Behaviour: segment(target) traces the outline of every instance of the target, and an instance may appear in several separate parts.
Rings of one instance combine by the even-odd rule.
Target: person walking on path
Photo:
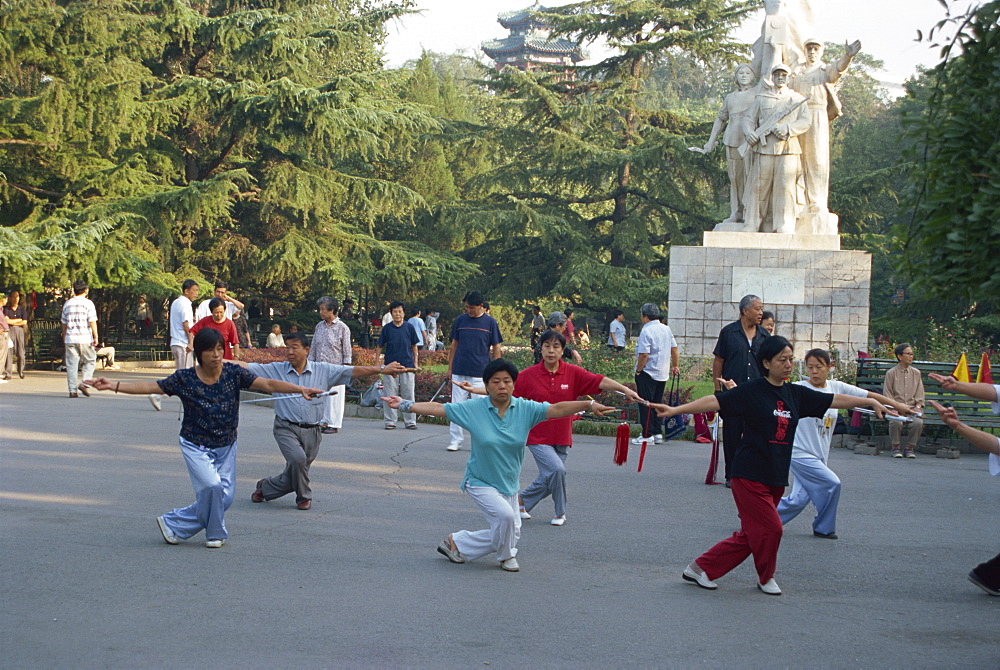
[[[1000,476],[1000,438],[994,435],[971,427],[961,422],[954,408],[944,406],[934,401],[930,401],[931,406],[940,414],[945,424],[979,449],[989,454],[989,473],[993,476]],[[993,414],[1000,414],[1000,385],[981,383],[959,382],[954,377],[931,373],[929,377],[948,390],[991,402]],[[1000,553],[991,559],[970,570],[968,580],[991,596],[1000,596]]]
[[[635,381],[638,394],[643,400],[652,403],[660,403],[670,374],[679,375],[679,350],[675,339],[670,328],[659,320],[660,313],[658,307],[650,302],[642,305],[640,312],[643,325],[636,347]],[[635,445],[651,438],[654,443],[661,443],[661,420],[644,402],[639,407],[639,415],[641,435],[632,441]]]
[[[300,397],[277,398],[274,402],[275,417],[272,434],[287,465],[279,475],[258,480],[250,501],[256,503],[268,502],[293,492],[296,496],[296,505],[298,510],[310,510],[313,498],[309,474],[310,466],[318,455],[321,439],[321,421],[325,411],[324,400],[306,400]],[[240,362],[252,373],[260,378],[275,380],[305,387],[330,388],[344,388],[352,379],[379,374],[380,368],[372,366],[349,366],[308,360],[310,349],[305,336],[299,332],[285,337],[286,361],[263,364],[255,363],[247,364]],[[402,366],[392,364],[381,370],[389,374],[401,372]]]
[[[322,389],[305,387],[283,381],[261,378],[239,365],[223,363],[224,349],[222,335],[217,330],[205,328],[195,336],[193,351],[197,366],[178,370],[167,378],[154,382],[120,382],[102,377],[84,382],[98,389],[131,394],[161,393],[178,396],[182,401],[184,412],[179,441],[197,500],[188,506],[175,509],[155,519],[165,542],[174,545],[204,530],[206,534],[206,548],[220,548],[229,536],[224,517],[234,498],[236,477],[237,432],[241,389],[275,393],[300,394],[305,398],[322,393]]]
[[[418,349],[424,349],[427,343],[426,325],[422,317],[422,310],[418,308],[414,308],[411,312],[411,316],[407,321],[412,327],[417,336],[418,340],[417,345]],[[414,361],[416,365],[416,358]]]
[[[20,303],[20,294],[16,289],[9,293],[8,302],[2,309],[7,320],[9,331],[9,338],[13,345],[9,346],[6,373],[7,377],[11,377],[13,357],[17,357],[17,374],[23,380],[25,376],[26,350],[25,330],[28,324],[26,307]]]
[[[376,344],[376,362],[384,351],[384,364],[398,363],[405,370],[394,374],[383,374],[383,388],[386,395],[399,396],[412,402],[415,398],[414,392],[415,368],[418,357],[418,336],[410,322],[404,321],[405,305],[400,301],[393,301],[388,308],[393,319],[382,328]],[[384,426],[386,430],[396,429],[397,411],[383,402]],[[411,413],[403,413],[405,428],[413,430],[417,429],[416,416]]]
[[[824,393],[784,381],[792,372],[794,361],[792,346],[784,337],[774,336],[763,341],[758,355],[759,361],[767,376],[739,385],[732,385],[732,380],[718,379],[718,383],[731,389],[718,395],[712,395],[675,407],[662,404],[654,408],[661,417],[715,411],[744,418],[745,426],[733,460],[731,487],[741,524],[740,530],[707,551],[684,569],[682,578],[706,589],[717,589],[715,580],[729,572],[752,555],[758,577],[757,587],[767,595],[782,595],[774,578],[777,556],[783,529],[776,507],[787,485],[792,449],[798,423],[804,417],[822,418],[828,409],[846,409],[864,406],[872,407],[879,418],[883,416],[884,407],[876,399]]]
[[[530,345],[532,350],[536,350],[538,346],[540,336],[546,327],[546,321],[539,306],[534,306],[532,309],[533,314],[531,323],[530,340]]]
[[[539,346],[542,353],[542,362],[527,368],[520,373],[515,381],[514,396],[538,402],[556,403],[575,400],[581,396],[595,394],[604,391],[619,392],[630,402],[641,402],[636,392],[603,375],[595,374],[563,360],[563,353],[567,345],[565,337],[555,330],[547,330],[541,335]],[[551,495],[555,510],[551,525],[562,526],[566,521],[566,459],[573,442],[572,424],[576,417],[563,417],[542,422],[531,429],[527,439],[527,447],[534,458],[538,469],[538,477],[518,495],[519,516],[523,519],[531,519],[530,511],[540,502]],[[471,393],[486,394],[486,388],[474,388],[469,385],[464,388]]]
[[[190,368],[194,365],[192,354],[193,347],[189,332],[195,322],[192,306],[199,293],[199,285],[192,279],[186,279],[182,285],[182,294],[171,303],[169,314],[169,323],[170,345],[175,364],[175,370]],[[163,394],[154,392],[149,395],[149,401],[157,411],[161,411]]]
[[[623,323],[624,319],[624,313],[620,310],[615,310],[613,318],[609,325],[609,337],[607,342],[607,346],[616,351],[624,351],[627,340],[626,330]]]
[[[383,397],[386,403],[405,412],[442,417],[467,428],[471,436],[471,449],[461,487],[476,503],[486,518],[489,528],[477,531],[462,530],[449,534],[436,549],[454,563],[463,563],[494,553],[502,569],[511,572],[519,571],[516,545],[520,535],[521,520],[517,510],[517,496],[525,442],[531,429],[543,420],[565,417],[581,411],[590,411],[599,416],[616,409],[591,401],[575,401],[552,404],[514,397],[513,393],[518,374],[516,366],[504,359],[490,361],[481,374],[488,395],[458,403],[412,402],[396,396]]]
[[[836,517],[841,488],[840,478],[828,467],[829,451],[838,414],[837,410],[829,409],[821,419],[805,418],[800,420],[794,439],[790,468],[794,481],[790,492],[778,502],[777,510],[784,527],[804,510],[811,500],[817,511],[812,527],[814,536],[836,540]],[[829,353],[821,348],[806,352],[805,360],[808,379],[794,382],[807,388],[825,393],[874,398],[884,405],[891,407],[901,414],[910,414],[909,408],[886,397],[837,380],[829,380],[828,375],[834,367]]]
[[[760,325],[763,313],[763,302],[758,296],[750,294],[743,297],[739,304],[739,320],[729,324],[721,329],[713,354],[712,377],[717,380],[722,379],[732,380],[738,385],[763,377],[763,372],[758,361],[761,344],[769,335]],[[725,465],[725,480],[728,488],[731,477],[731,464],[737,446],[740,442],[743,429],[743,420],[738,414],[728,418],[723,412],[723,446]],[[716,393],[725,390],[716,381]]]
[[[316,302],[321,321],[316,325],[309,354],[309,361],[330,363],[337,365],[351,365],[353,354],[350,329],[339,317],[339,305],[332,296],[323,296]],[[326,398],[326,411],[321,421],[323,425],[321,431],[325,434],[337,433],[342,426],[345,407],[346,386],[337,385],[333,390],[337,393]]]
[[[89,288],[85,281],[80,280],[74,283],[74,297],[66,301],[61,312],[62,336],[65,346],[65,359],[69,394],[69,398],[77,398],[79,392],[88,398],[90,394],[86,386],[79,383],[80,363],[83,362],[82,375],[85,380],[91,378],[95,371],[97,355],[96,348],[99,344],[97,323],[98,319],[94,303],[88,298]]]
[[[428,311],[425,320],[427,339],[427,350],[432,351],[437,351],[438,326],[438,318],[440,317],[440,313],[436,311]]]
[[[894,352],[897,358],[898,364],[886,372],[883,384],[883,394],[910,407],[914,412],[908,427],[908,435],[905,456],[908,460],[916,458],[915,451],[923,427],[922,410],[925,403],[925,392],[920,370],[912,366],[914,355],[913,348],[907,343],[901,343],[895,347]],[[900,422],[891,422],[889,426],[889,434],[893,458],[903,458],[904,453],[901,449],[901,442],[903,426]]]
[[[10,339],[10,327],[3,309],[6,305],[8,299],[6,293],[0,293],[0,383],[7,383],[10,378],[12,369],[11,362]]]
[[[222,334],[225,345],[225,360],[234,360],[240,356],[240,346],[235,324],[231,319],[226,317],[225,304],[220,298],[212,298],[210,302],[210,315],[197,321],[191,328],[188,336],[192,338],[196,336],[197,332],[206,327],[216,329]]]
[[[458,316],[453,323],[450,335],[451,342],[448,352],[448,365],[447,376],[457,385],[452,388],[452,403],[459,403],[470,398],[469,394],[456,384],[467,382],[474,386],[483,386],[482,372],[491,359],[499,359],[502,355],[502,337],[497,323],[494,318],[485,313],[483,306],[484,300],[482,294],[477,291],[469,291],[463,300],[467,312]],[[465,438],[462,425],[452,422],[450,426],[450,441],[447,451],[459,451]]]

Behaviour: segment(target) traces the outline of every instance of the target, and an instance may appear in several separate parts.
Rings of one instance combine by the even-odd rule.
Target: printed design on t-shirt
[[[823,424],[823,428],[821,432],[821,436],[825,439],[830,433],[834,425],[835,421],[835,414],[830,413],[824,416]]]
[[[777,400],[777,407],[774,411],[774,414],[777,418],[777,425],[775,435],[775,441],[780,442],[785,442],[787,434],[788,426],[791,415],[790,411],[786,410],[783,400]]]

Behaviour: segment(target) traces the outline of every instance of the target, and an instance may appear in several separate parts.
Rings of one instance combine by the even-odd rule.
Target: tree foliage
[[[431,286],[449,276],[469,274],[475,269],[454,256],[444,256],[419,243],[376,234],[387,217],[413,227],[412,213],[426,204],[421,194],[391,174],[390,163],[423,149],[418,139],[439,129],[439,123],[421,106],[402,102],[396,94],[394,74],[382,70],[379,49],[385,21],[408,11],[410,1],[350,0],[82,0],[78,1],[22,0],[0,8],[0,149],[6,153],[0,181],[0,225],[4,243],[46,260],[28,268],[5,253],[0,260],[0,278],[32,289],[84,275],[96,286],[130,286],[157,295],[173,292],[184,277],[240,277],[248,288],[294,297],[354,282],[370,282],[398,290]],[[78,239],[76,251],[60,259],[59,239]]]
[[[905,218],[895,229],[900,243],[899,268],[933,297],[959,296],[968,301],[993,300],[1000,288],[1000,260],[995,243],[1000,217],[1000,79],[1000,1],[984,3],[966,15],[944,21],[935,28],[938,34],[950,28],[956,33],[942,48],[943,62],[932,71],[933,85],[928,92],[926,113],[906,117],[906,132],[915,145],[906,153],[913,163],[904,204]]]

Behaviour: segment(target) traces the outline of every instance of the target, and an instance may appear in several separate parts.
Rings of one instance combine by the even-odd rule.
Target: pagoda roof
[[[505,28],[509,29],[515,26],[526,23],[532,19],[531,13],[545,11],[545,7],[541,6],[539,2],[535,2],[532,6],[521,10],[517,10],[498,14],[498,22]]]
[[[494,54],[499,55],[521,51],[530,50],[547,53],[572,54],[576,60],[583,60],[584,57],[582,51],[578,45],[565,39],[551,39],[526,35],[517,35],[482,43],[481,48],[489,56],[495,58]]]

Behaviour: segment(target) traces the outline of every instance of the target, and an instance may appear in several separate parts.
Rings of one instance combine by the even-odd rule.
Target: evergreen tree
[[[294,297],[348,282],[391,281],[397,269],[400,287],[472,270],[458,259],[431,252],[422,245],[376,238],[377,223],[386,216],[404,220],[425,202],[412,188],[386,177],[390,153],[418,151],[417,138],[439,127],[436,121],[420,107],[399,102],[391,73],[382,71],[379,51],[385,21],[408,11],[409,1],[349,0],[23,0],[0,8],[0,141],[6,154],[0,181],[0,223],[5,243],[52,252],[58,239],[70,240],[61,263],[56,253],[30,277],[34,285],[66,282],[68,274],[87,276],[95,286],[130,286],[157,296],[173,291],[186,276],[238,278],[248,287]],[[20,281],[25,270],[6,258],[0,260],[0,280]]]
[[[493,128],[493,142],[504,148],[493,157],[497,165],[489,174],[474,178],[468,186],[479,203],[443,214],[461,226],[470,247],[463,255],[483,267],[497,296],[527,298],[555,292],[581,305],[608,306],[619,301],[662,300],[666,289],[667,247],[674,242],[693,242],[713,220],[713,187],[697,157],[686,151],[690,134],[698,132],[701,125],[666,110],[643,106],[650,100],[643,79],[670,59],[682,56],[698,62],[735,62],[747,49],[731,40],[728,33],[753,9],[755,3],[720,0],[590,0],[548,10],[537,17],[553,26],[553,35],[584,44],[603,39],[618,53],[591,67],[572,68],[567,72],[521,72],[507,67],[496,75],[492,84],[520,111],[516,123]]]

